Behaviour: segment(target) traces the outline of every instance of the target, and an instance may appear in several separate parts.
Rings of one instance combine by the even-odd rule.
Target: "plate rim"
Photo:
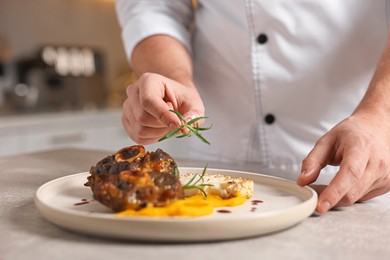
[[[60,208],[49,205],[42,200],[40,194],[48,187],[57,182],[78,177],[84,175],[86,176],[90,173],[86,171],[67,175],[53,179],[42,184],[36,191],[34,197],[34,201],[40,212],[48,221],[71,230],[72,228],[68,226],[63,226],[47,216],[49,211],[52,214],[61,214],[82,219],[92,219],[95,221],[113,221],[130,224],[135,223],[147,224],[148,223],[159,223],[167,225],[171,225],[195,224],[209,223],[215,221],[223,223],[239,221],[253,221],[271,218],[286,214],[289,212],[297,212],[304,209],[306,213],[294,224],[290,224],[289,226],[295,225],[308,217],[314,213],[318,198],[317,194],[314,189],[308,186],[299,186],[293,181],[279,177],[267,175],[259,173],[244,171],[215,168],[208,168],[209,171],[222,171],[227,174],[232,173],[239,175],[254,176],[274,181],[278,183],[284,183],[298,187],[306,191],[304,192],[311,195],[306,199],[300,198],[302,202],[282,209],[266,212],[250,214],[228,217],[224,216],[219,218],[213,215],[198,217],[154,217],[132,216],[116,216],[112,214],[93,212],[86,214],[86,212],[65,208]],[[179,171],[192,170],[203,170],[203,168],[197,167],[179,167]],[[217,239],[194,239],[188,238],[184,241],[200,241],[219,240]],[[113,237],[113,234],[99,234],[102,236]],[[145,237],[140,240],[149,240],[152,238]],[[165,241],[176,240],[178,239],[163,239]],[[126,237],[131,239],[138,238],[130,236]],[[72,229],[75,231],[81,231],[77,229]],[[245,236],[234,237],[236,238],[245,237]],[[80,232],[91,234],[90,232]],[[209,218],[213,216],[213,220]],[[297,195],[293,192],[294,196]],[[268,232],[262,234],[270,233]]]

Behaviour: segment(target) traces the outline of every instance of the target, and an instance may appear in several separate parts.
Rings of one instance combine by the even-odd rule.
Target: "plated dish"
[[[93,199],[90,188],[83,186],[89,174],[88,172],[78,173],[53,180],[42,185],[37,191],[35,197],[35,202],[38,209],[47,220],[61,227],[86,234],[123,239],[155,241],[179,241],[183,242],[196,241],[207,241],[235,239],[262,235],[282,230],[297,224],[307,218],[314,212],[317,202],[317,196],[315,191],[308,187],[301,187],[289,180],[248,172],[219,169],[207,169],[208,174],[219,174],[250,179],[254,181],[253,196],[242,205],[234,207],[226,207],[216,208],[212,215],[200,217],[155,217],[119,216]],[[202,168],[191,168],[179,167],[180,173],[200,173]]]

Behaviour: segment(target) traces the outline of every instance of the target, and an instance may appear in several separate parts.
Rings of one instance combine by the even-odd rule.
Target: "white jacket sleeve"
[[[185,45],[191,53],[190,38],[190,29],[194,17],[191,0],[116,0],[116,7],[119,23],[122,29],[122,38],[127,56],[129,61],[130,62],[133,49],[139,42],[148,37],[153,35],[162,34],[168,35],[175,38]]]

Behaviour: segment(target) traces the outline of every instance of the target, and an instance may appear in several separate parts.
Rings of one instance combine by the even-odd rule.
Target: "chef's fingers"
[[[158,120],[153,116],[145,110],[138,106],[139,107],[134,107],[132,111],[133,112],[133,116],[134,124],[138,124],[141,127],[160,128],[166,128],[166,131],[169,130],[160,120]],[[171,102],[166,102],[167,105],[170,110],[174,109]]]
[[[175,90],[167,85],[166,92],[166,96],[164,100],[167,102],[172,102],[173,108],[182,114],[186,121],[189,121],[197,117],[203,117],[205,111],[203,103],[195,87],[191,87],[182,85],[179,86],[179,91]],[[203,120],[198,120],[197,124],[201,125]],[[179,84],[175,82],[171,84]]]
[[[136,123],[143,127],[160,128],[166,127],[161,121],[155,118],[155,117],[145,110],[138,107],[133,110],[133,114],[134,118],[136,121]]]
[[[361,202],[366,201],[381,195],[385,194],[390,191],[389,187],[383,187],[379,188],[371,190],[361,198],[360,197],[359,202]]]
[[[339,201],[335,206],[349,206],[360,200],[367,193],[374,188],[374,184],[378,177],[378,164],[372,161],[368,161],[367,165],[365,168],[363,173],[359,173],[361,175],[355,183]]]
[[[190,122],[194,119],[200,117],[200,115],[196,112],[191,111],[183,115],[184,119],[185,117],[186,122]],[[204,121],[205,120],[201,119],[191,124],[192,125],[195,127],[197,127],[201,126],[201,123],[202,125]],[[180,133],[187,134],[189,133],[189,129],[185,127],[184,127]]]
[[[366,171],[364,175],[371,178],[365,178],[366,180],[353,187],[351,191],[346,194],[335,206],[338,207],[347,206],[356,202],[362,202],[384,194],[390,191],[390,184],[385,175],[381,178],[376,178],[375,174],[377,167],[368,166]],[[318,184],[312,184],[308,185],[315,190],[319,197],[323,191],[328,187],[328,185]],[[349,193],[354,194],[359,194],[351,197]],[[352,190],[357,189],[356,191]]]
[[[378,196],[382,195],[390,191],[390,178],[389,174],[385,172],[378,178],[377,178],[371,186],[369,190],[358,200],[361,201],[365,201],[375,197]]]
[[[302,162],[301,170],[301,174],[299,175],[297,180],[297,184],[303,186],[311,183],[315,181],[318,177],[322,168],[323,168],[328,164],[330,160],[329,158],[333,156],[335,148],[334,147],[334,143],[327,134],[318,140],[314,147],[311,151]]]
[[[141,87],[139,83],[135,82],[127,87],[126,91],[127,97],[123,104],[123,110],[122,108],[123,113],[128,119],[128,120],[132,125],[139,124],[146,127],[163,127],[164,125],[158,120],[150,114],[144,109],[142,107],[140,103],[140,99],[139,94],[140,96],[139,88]]]
[[[368,161],[368,154],[362,152],[360,147],[353,146],[347,147],[343,146],[343,152],[339,170],[329,185],[321,194],[318,200],[317,212],[324,213],[337,204],[352,188],[360,182],[362,177],[365,172]]]
[[[172,84],[179,84],[167,79],[157,75],[144,74],[139,81],[140,86],[138,87],[139,95],[139,101],[141,108],[165,126],[173,129],[182,123],[176,115],[169,110],[173,109],[177,109],[177,101],[173,92],[172,88]]]
[[[123,103],[122,120],[122,124],[128,135],[132,140],[139,144],[145,145],[157,142],[159,138],[161,138],[169,129],[164,126],[156,127],[157,126],[152,127],[145,125],[141,122],[138,122],[138,119],[134,116],[133,112],[139,108],[132,109],[129,103],[133,104],[134,102],[128,99]]]
[[[320,184],[311,184],[308,186],[315,190],[318,196],[323,192],[328,185]]]
[[[126,116],[122,115],[122,123],[124,127],[124,128],[131,139],[138,144],[146,145],[155,143],[164,135],[169,131],[166,127],[161,128],[157,128],[145,127],[138,124],[134,124],[130,123],[131,121]]]

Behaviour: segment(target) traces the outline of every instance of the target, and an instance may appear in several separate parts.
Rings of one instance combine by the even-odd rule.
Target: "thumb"
[[[192,123],[194,124],[193,125],[199,126],[203,124],[205,120],[202,118],[200,117],[204,117],[204,114],[196,111],[191,111],[186,113],[182,116],[186,119],[186,122],[191,122],[191,120],[193,120],[197,118],[201,118]]]
[[[322,137],[322,140],[318,141],[314,147],[304,160],[303,160],[301,168],[301,173],[297,180],[297,184],[303,186],[311,183],[317,180],[320,173],[321,169],[327,165],[329,160],[328,159],[332,150],[332,146],[329,141]]]
[[[194,126],[199,127],[204,124],[205,120],[205,111],[203,103],[200,99],[194,99],[191,104],[187,104],[187,105],[191,105],[187,110],[183,111],[183,116],[185,119],[187,123],[189,123]],[[187,130],[189,129],[184,129]]]
[[[187,123],[196,118],[200,117],[200,114],[197,112],[189,112],[183,115]],[[191,124],[193,125],[197,127],[198,127],[203,124],[204,120],[205,119],[200,119]],[[186,128],[183,128],[181,132],[184,134],[188,134],[189,132],[190,131]]]
[[[172,112],[174,109],[173,104],[170,102],[166,102],[167,109],[166,110],[161,112],[159,120],[166,126],[171,130],[173,130],[180,126],[182,124],[182,120],[174,113]]]
[[[194,125],[199,126],[201,126],[204,122],[205,121],[203,117],[205,117],[205,110],[203,104],[201,100],[197,101],[196,98],[191,104],[187,104],[187,109],[181,109],[182,114],[186,121],[187,122],[189,122],[194,119],[197,118],[201,117],[200,119],[195,121],[194,124]]]

